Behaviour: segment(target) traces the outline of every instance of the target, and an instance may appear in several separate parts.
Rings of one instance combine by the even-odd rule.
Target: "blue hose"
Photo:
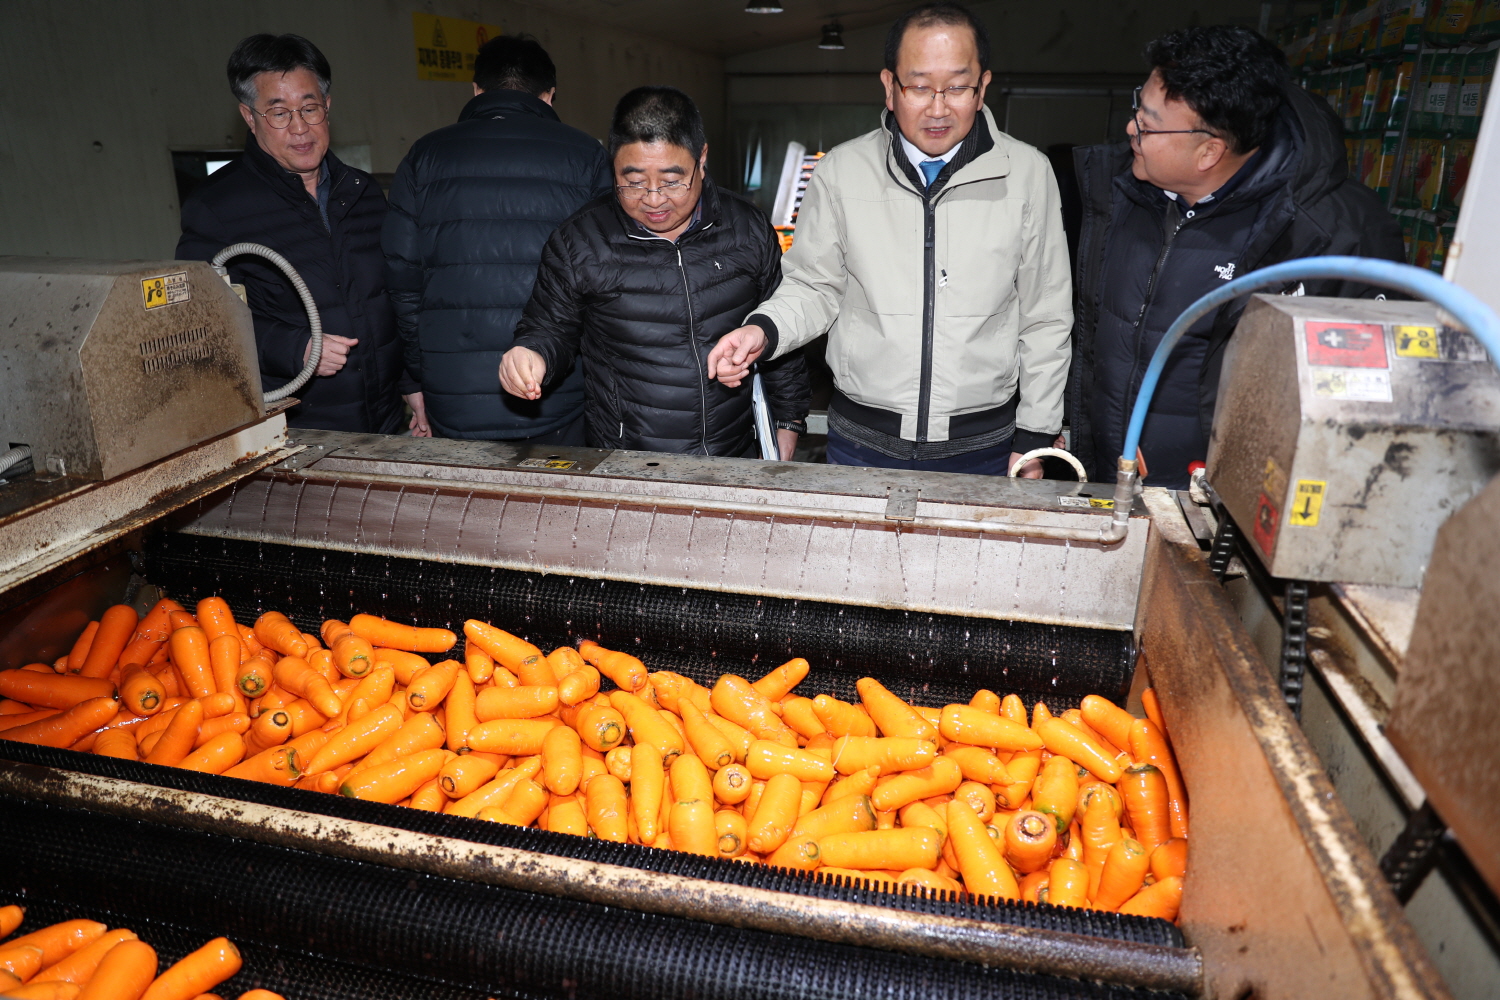
[[[1493,361],[1500,363],[1500,321],[1491,309],[1469,292],[1424,269],[1382,260],[1347,256],[1327,256],[1296,259],[1262,269],[1226,284],[1196,301],[1174,321],[1154,352],[1132,410],[1120,461],[1134,462],[1147,413],[1168,356],[1192,324],[1211,311],[1240,296],[1270,286],[1311,279],[1344,279],[1396,290],[1437,304],[1480,341]]]

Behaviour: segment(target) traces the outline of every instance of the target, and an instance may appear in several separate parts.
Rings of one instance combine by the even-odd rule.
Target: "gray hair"
[[[326,58],[312,42],[301,36],[293,34],[273,35],[264,33],[247,37],[238,44],[229,58],[227,73],[231,91],[240,103],[253,108],[258,98],[254,83],[255,76],[264,72],[286,73],[299,68],[311,71],[317,79],[321,95],[326,99],[331,89],[331,69]]]

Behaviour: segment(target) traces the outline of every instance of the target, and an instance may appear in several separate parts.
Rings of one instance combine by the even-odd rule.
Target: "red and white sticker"
[[[1329,367],[1389,369],[1389,365],[1383,325],[1334,321],[1305,321],[1308,365]]]
[[[1258,499],[1258,503],[1254,518],[1253,533],[1255,540],[1263,555],[1269,558],[1273,553],[1279,518],[1279,510],[1264,493],[1260,493]]]

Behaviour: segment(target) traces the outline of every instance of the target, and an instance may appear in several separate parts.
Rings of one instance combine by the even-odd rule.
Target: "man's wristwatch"
[[[779,430],[788,430],[803,436],[807,433],[807,425],[805,420],[777,420],[774,427]]]

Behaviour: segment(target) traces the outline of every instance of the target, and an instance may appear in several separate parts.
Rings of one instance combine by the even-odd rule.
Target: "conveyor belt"
[[[947,615],[660,586],[173,533],[152,537],[147,546],[147,576],[180,600],[221,594],[243,621],[271,609],[285,612],[304,630],[316,633],[323,620],[364,611],[425,625],[445,625],[460,632],[468,617],[491,621],[546,648],[587,638],[637,654],[653,669],[674,669],[709,685],[724,671],[757,676],[793,656],[807,657],[813,668],[802,689],[854,699],[854,681],[873,675],[906,698],[924,706],[966,701],[979,688],[1018,693],[1029,702],[1043,699],[1055,712],[1074,706],[1089,692],[1123,702],[1135,668],[1130,632]]]
[[[8,863],[0,869],[0,898],[26,900],[33,923],[59,916],[88,915],[137,930],[170,960],[214,936],[227,935],[243,949],[247,965],[223,993],[264,985],[297,1000],[408,996],[609,997],[618,998],[920,997],[1119,998],[1172,996],[877,951],[616,909],[409,872],[0,796],[0,850]]]

